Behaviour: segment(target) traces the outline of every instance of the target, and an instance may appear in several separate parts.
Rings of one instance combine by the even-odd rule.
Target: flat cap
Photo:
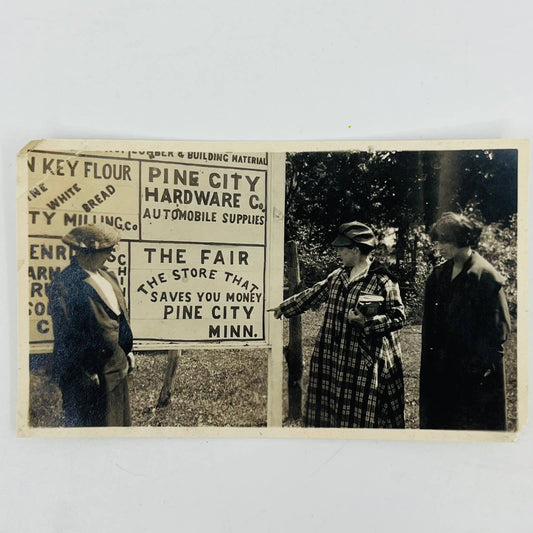
[[[119,242],[120,238],[119,232],[111,226],[102,224],[91,224],[76,227],[62,238],[63,242],[71,247],[81,250],[92,251],[97,251],[110,248]]]
[[[352,221],[341,225],[338,229],[338,234],[331,245],[340,247],[345,246],[351,246],[359,244],[363,244],[371,248],[375,248],[377,241],[375,236],[371,228],[362,223],[356,221]]]

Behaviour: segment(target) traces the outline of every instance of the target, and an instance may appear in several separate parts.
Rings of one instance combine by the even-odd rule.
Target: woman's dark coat
[[[132,350],[133,340],[126,303],[116,276],[104,268],[98,271],[112,285],[122,312],[118,316],[109,308],[99,287],[74,259],[71,265],[59,274],[50,287],[49,300],[54,332],[54,373],[62,391],[66,426],[124,426],[131,425],[127,378],[129,364],[126,354]],[[97,373],[100,384],[96,385],[89,377]]]
[[[503,343],[507,338],[510,328],[509,313],[503,289],[503,279],[488,262],[474,251],[463,269],[452,281],[453,260],[448,261],[434,269],[426,284],[422,338],[422,348],[420,382],[420,427],[428,429],[468,429],[506,430],[505,377],[503,361]]]

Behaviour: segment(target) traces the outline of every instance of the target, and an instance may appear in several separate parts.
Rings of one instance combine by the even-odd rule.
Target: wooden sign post
[[[303,369],[302,342],[302,325],[301,316],[297,315],[289,320],[289,341],[285,353],[288,371],[289,418],[293,420],[297,420],[301,418],[302,391],[301,382]],[[293,295],[299,291],[301,283],[297,243],[290,240],[287,244],[287,271],[289,295]]]

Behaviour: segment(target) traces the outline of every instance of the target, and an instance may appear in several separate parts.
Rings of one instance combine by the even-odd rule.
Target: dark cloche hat
[[[76,227],[63,237],[62,241],[66,244],[76,249],[88,251],[97,251],[110,248],[119,242],[120,238],[119,232],[109,225],[99,224],[90,224]]]
[[[362,223],[355,221],[351,222],[345,223],[338,228],[338,234],[332,243],[333,246],[341,247],[344,246],[351,246],[359,244],[363,244],[371,248],[375,248],[377,241],[375,236],[371,228]]]

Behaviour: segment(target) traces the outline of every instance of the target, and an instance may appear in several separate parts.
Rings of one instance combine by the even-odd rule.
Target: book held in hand
[[[384,299],[382,296],[373,294],[368,294],[362,293],[359,298],[357,306],[362,313],[366,316],[374,316],[377,314],[380,307],[384,301]]]

